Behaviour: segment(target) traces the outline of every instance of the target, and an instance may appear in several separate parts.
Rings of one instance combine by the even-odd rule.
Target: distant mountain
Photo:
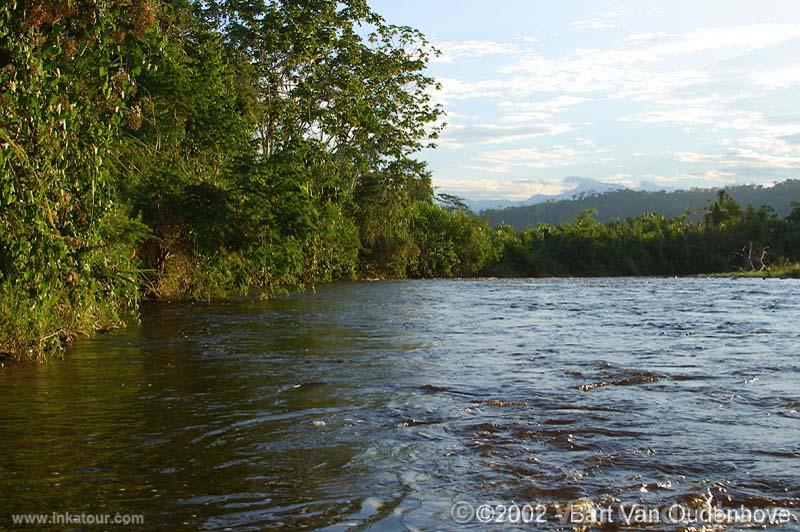
[[[687,215],[692,219],[700,219],[709,201],[713,201],[718,189],[696,189],[689,190],[658,191],[618,189],[601,192],[578,192],[570,199],[561,199],[501,209],[485,209],[480,212],[493,226],[504,222],[519,228],[544,223],[554,225],[570,222],[580,213],[589,209],[597,210],[597,220],[603,222],[637,216],[648,213],[657,213],[669,216]],[[765,205],[772,207],[780,217],[791,213],[791,201],[800,201],[800,180],[788,180],[769,187],[754,185],[744,185],[725,188],[741,206],[751,205],[758,207]]]
[[[464,198],[464,202],[470,209],[476,213],[478,213],[484,210],[499,209],[504,209],[510,207],[515,207],[528,205],[532,204],[527,200],[522,200],[518,201],[501,199],[473,200]]]
[[[466,199],[465,202],[473,211],[478,212],[488,209],[503,209],[511,207],[515,207],[531,205],[552,201],[571,199],[577,196],[593,193],[600,193],[613,190],[618,190],[624,188],[620,185],[605,183],[588,178],[577,176],[570,176],[564,179],[564,183],[573,186],[562,193],[553,195],[539,194],[534,195],[524,200],[517,201],[504,199],[472,200]]]

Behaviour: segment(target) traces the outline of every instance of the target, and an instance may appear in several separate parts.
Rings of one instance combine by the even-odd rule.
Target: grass
[[[0,289],[0,360],[27,361],[44,361],[50,355],[56,355],[63,352],[63,348],[77,338],[89,336],[95,332],[122,327],[121,310],[118,304],[106,297],[100,297],[94,292],[85,293],[78,297],[72,297],[62,289],[54,288],[52,292],[33,299],[27,294],[9,284],[1,284]]]
[[[749,278],[800,278],[800,263],[776,266],[772,266],[762,271],[752,271],[732,272],[713,274],[713,277]]]

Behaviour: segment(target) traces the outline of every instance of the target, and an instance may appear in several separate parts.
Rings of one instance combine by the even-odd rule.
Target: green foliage
[[[800,258],[800,228],[791,217],[781,221],[768,206],[757,210],[749,206],[744,212],[727,194],[721,193],[717,202],[709,205],[704,223],[692,222],[683,217],[671,218],[654,214],[603,224],[594,221],[592,210],[579,214],[573,223],[555,226],[543,225],[515,232],[510,226],[502,225],[495,228],[494,244],[500,257],[493,269],[494,273],[536,276],[660,275],[679,275],[746,270],[759,266],[763,254],[765,267]]]
[[[61,341],[91,329],[111,326],[119,322],[119,308],[136,306],[138,287],[132,250],[147,229],[128,216],[129,209],[116,201],[116,185],[105,161],[114,156],[110,149],[122,119],[134,74],[127,68],[151,36],[153,7],[144,1],[126,5],[113,2],[59,1],[4,2],[0,7],[0,205],[0,351],[36,357]]]
[[[800,200],[791,202],[792,209],[791,213],[787,217],[787,221],[792,224],[800,225]]]
[[[467,211],[460,209],[449,209],[426,202],[421,201],[414,204],[411,213],[411,232],[414,243],[419,251],[408,273],[414,277],[439,277],[470,276],[482,271],[492,255],[492,245],[488,224]]]
[[[430,100],[435,81],[424,73],[432,50],[423,36],[414,29],[389,25],[362,0],[248,1],[67,0],[7,2],[0,6],[0,207],[0,351],[17,356],[37,356],[77,334],[118,324],[124,309],[135,309],[141,293],[158,297],[205,299],[254,288],[267,295],[292,287],[371,274],[405,276],[418,251],[411,238],[411,204],[432,199],[430,176],[412,154],[432,143],[441,110]]]
[[[705,218],[706,225],[717,227],[737,223],[741,221],[742,214],[740,205],[735,201],[729,193],[724,190],[717,191],[717,200],[709,205]]]
[[[470,211],[470,209],[463,198],[455,195],[443,193],[438,193],[436,196],[436,201],[447,209],[453,211],[465,212],[465,213]]]

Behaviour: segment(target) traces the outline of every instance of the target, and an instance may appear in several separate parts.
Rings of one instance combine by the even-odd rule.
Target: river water
[[[9,526],[10,513],[141,514],[148,529],[292,528],[459,529],[458,519],[471,520],[466,526],[485,527],[465,505],[490,504],[492,523],[505,519],[527,528],[564,528],[565,510],[636,504],[661,511],[670,506],[800,510],[800,281],[697,279],[472,280],[342,283],[268,302],[236,301],[197,305],[146,304],[140,323],[120,332],[79,341],[62,360],[42,365],[13,365],[0,369],[0,527]],[[505,508],[530,503],[544,522],[524,524]],[[685,527],[663,522],[639,524],[649,531]],[[773,528],[796,531],[797,520]]]

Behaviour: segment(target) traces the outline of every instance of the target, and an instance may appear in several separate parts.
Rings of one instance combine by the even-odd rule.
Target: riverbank
[[[712,274],[711,277],[744,278],[773,278],[796,279],[800,278],[800,263],[790,265],[770,267],[762,271],[750,271],[732,272]]]
[[[67,348],[77,341],[85,341],[98,334],[104,334],[120,330],[139,322],[138,307],[136,312],[117,313],[108,309],[102,314],[84,309],[82,321],[77,320],[81,313],[71,313],[69,319],[62,317],[63,323],[70,323],[41,338],[33,335],[43,327],[16,330],[0,329],[0,364],[23,362],[42,362],[62,356]],[[535,279],[545,281],[550,281],[633,278],[637,279],[670,278],[694,279],[698,278],[735,279],[766,278],[783,279],[800,279],[800,263],[785,266],[773,267],[761,272],[732,272],[677,275],[573,275],[532,277],[528,276],[482,276],[450,278],[444,277],[426,278],[427,281],[467,279],[478,281]],[[199,304],[227,303],[248,300],[266,300],[289,294],[297,294],[307,291],[314,293],[320,288],[344,282],[358,282],[371,283],[385,281],[403,281],[408,279],[366,277],[335,280],[308,286],[298,286],[269,292],[265,291],[251,290],[246,293],[231,293],[201,300],[181,297],[176,294],[159,298],[146,298],[143,302],[184,304],[188,307]],[[11,309],[3,309],[6,313]],[[17,335],[12,337],[9,333]]]

